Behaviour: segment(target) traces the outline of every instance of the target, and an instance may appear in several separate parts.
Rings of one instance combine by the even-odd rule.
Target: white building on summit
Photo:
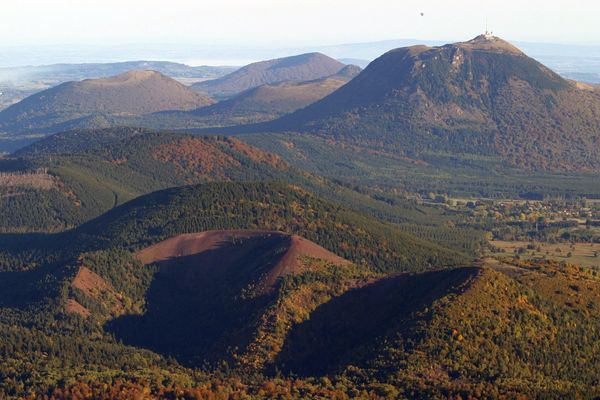
[[[492,39],[493,37],[493,32],[489,30],[488,25],[488,19],[486,18],[485,30],[484,37],[487,39]]]

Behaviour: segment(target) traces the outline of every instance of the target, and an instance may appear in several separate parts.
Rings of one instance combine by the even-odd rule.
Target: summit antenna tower
[[[485,31],[484,36],[487,38],[492,38],[494,33],[489,30],[488,22],[488,18],[486,16],[485,21]]]

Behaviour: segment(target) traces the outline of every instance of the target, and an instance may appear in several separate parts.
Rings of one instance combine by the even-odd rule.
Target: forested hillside
[[[135,378],[135,370],[145,375],[152,368],[161,368],[152,376],[165,377],[178,385],[198,384],[184,377],[194,374],[178,364],[199,366],[211,358],[218,366],[225,359],[249,372],[259,370],[273,359],[289,327],[273,324],[269,316],[286,316],[292,324],[303,320],[311,310],[336,295],[378,277],[385,271],[427,269],[461,263],[467,260],[465,256],[402,233],[398,228],[324,201],[299,188],[283,184],[210,183],[202,185],[171,189],[140,197],[72,231],[48,235],[2,235],[2,260],[0,308],[0,328],[4,334],[0,347],[8,362],[1,367],[3,394],[23,394],[23,384],[33,390],[43,390],[62,385],[55,377],[79,377],[78,382],[101,379],[113,380],[120,374],[126,380]],[[163,324],[165,315],[155,314],[154,307],[165,308],[163,292],[171,287],[168,282],[173,279],[192,290],[175,299],[168,317],[173,324],[190,316],[180,306],[191,307],[194,313],[212,304],[211,309],[220,304],[233,323],[239,306],[232,307],[230,301],[241,302],[233,278],[240,280],[243,303],[257,312],[246,328],[254,330],[243,335],[227,323],[213,333],[224,347],[176,349],[136,334],[137,322],[132,325],[132,318],[142,318],[143,324]],[[141,265],[146,247],[177,235],[217,229],[237,229],[229,238],[219,239],[221,250],[212,248],[198,259],[194,249],[188,258],[181,250],[173,250],[183,257],[166,276],[157,264]],[[211,274],[216,274],[207,284],[222,297],[198,298],[198,284]],[[234,255],[229,268],[197,270],[198,265],[210,266],[214,256],[221,261]],[[247,350],[231,353],[229,347],[250,339]],[[300,234],[315,241],[337,255],[332,254],[305,240],[288,234]],[[33,365],[41,375],[25,376],[27,368]],[[262,229],[270,232],[246,234],[239,229]],[[274,274],[263,281],[265,268],[273,268]],[[248,280],[239,275],[240,269],[248,269]],[[338,256],[346,256],[356,262],[354,266]],[[299,278],[288,277],[286,270],[298,274]],[[121,340],[138,347],[123,346]],[[57,369],[66,363],[71,367]]]
[[[95,219],[67,232],[50,235],[3,235],[0,239],[6,247],[1,253],[5,259],[1,268],[29,268],[40,263],[68,259],[84,251],[102,250],[107,248],[138,249],[179,234],[219,229],[257,229],[286,232],[300,235],[351,261],[365,263],[376,271],[393,271],[425,269],[435,266],[455,265],[468,259],[464,253],[451,250],[403,232],[397,225],[386,223],[324,200],[298,187],[280,183],[211,183],[200,185],[169,189],[142,196],[112,210]]]
[[[600,180],[595,173],[558,173],[538,171],[526,171],[504,165],[500,159],[493,157],[465,157],[449,153],[424,156],[422,160],[382,150],[370,150],[360,146],[349,146],[319,136],[278,133],[279,134],[254,134],[237,136],[242,140],[253,146],[278,155],[294,166],[317,175],[344,182],[350,186],[367,187],[388,192],[408,192],[426,195],[431,192],[459,197],[506,198],[523,198],[532,193],[539,197],[575,199],[579,197],[600,198]]]
[[[0,226],[5,231],[27,231],[35,230],[50,231],[63,230],[79,224],[115,206],[140,195],[163,188],[187,184],[219,180],[251,181],[256,180],[284,180],[289,174],[287,166],[277,157],[253,148],[235,139],[197,137],[124,128],[100,131],[73,131],[55,138],[53,137],[22,151],[23,161],[6,160],[0,163],[4,173],[18,175],[41,168],[46,169],[54,184],[42,187],[32,184],[5,181],[0,188],[7,195],[0,197],[0,206],[3,210]],[[37,203],[37,207],[30,206]]]
[[[387,196],[375,191],[359,191],[339,181],[331,181],[289,166],[278,157],[249,146],[234,138],[194,136],[129,128],[74,131],[52,136],[17,153],[22,158],[6,159],[0,162],[0,168],[9,176],[21,176],[45,167],[44,186],[25,185],[23,181],[5,180],[0,190],[7,194],[0,199],[0,208],[11,212],[2,213],[0,227],[4,232],[61,231],[82,223],[124,202],[151,191],[186,184],[214,181],[280,181],[293,183],[328,200],[384,221],[392,222],[405,231],[441,245],[474,255],[480,250],[483,239],[482,233],[468,228],[454,227],[455,216],[439,208],[424,206],[396,196]]]
[[[121,250],[98,251],[82,254],[76,262],[61,266],[43,266],[27,272],[2,273],[0,304],[0,350],[5,361],[0,367],[0,394],[7,396],[49,393],[56,399],[95,397],[126,398],[144,393],[155,398],[185,394],[192,398],[227,393],[248,394],[264,398],[323,398],[328,396],[379,398],[519,398],[585,398],[599,393],[594,371],[599,359],[598,348],[597,276],[578,268],[555,264],[515,265],[502,272],[487,268],[462,268],[386,277],[309,247],[298,253],[296,268],[282,275],[271,275],[299,240],[276,232],[241,231],[209,233],[221,235],[218,246],[200,242],[194,250],[145,267],[129,252]],[[277,277],[275,286],[266,285],[271,276]],[[199,371],[194,365],[214,365]],[[219,268],[210,260],[220,259]]]

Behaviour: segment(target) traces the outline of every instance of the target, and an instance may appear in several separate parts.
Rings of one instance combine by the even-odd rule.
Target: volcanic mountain
[[[190,112],[196,116],[233,119],[258,121],[271,119],[300,109],[321,99],[338,89],[359,74],[362,69],[352,65],[348,65],[335,74],[325,78],[301,82],[285,82],[270,84],[265,84],[241,93],[230,99]]]
[[[507,269],[490,266],[468,267],[389,275],[373,272],[368,263],[354,264],[297,235],[268,230],[235,230],[207,231],[171,236],[159,243],[152,241],[153,229],[142,235],[147,244],[137,250],[125,247],[82,253],[71,264],[54,263],[0,273],[0,337],[5,359],[23,369],[17,362],[26,356],[55,359],[55,363],[40,363],[44,371],[77,376],[62,363],[72,359],[79,366],[105,372],[128,371],[134,359],[135,372],[156,371],[156,364],[172,366],[189,381],[193,372],[184,367],[228,364],[232,373],[280,372],[280,380],[292,375],[310,378],[333,377],[365,386],[377,382],[378,395],[370,398],[403,398],[399,394],[426,393],[422,398],[447,398],[449,393],[465,393],[475,398],[498,398],[498,393],[506,393],[508,398],[582,398],[600,393],[597,383],[599,325],[600,279],[589,271],[575,266],[548,262],[511,265]],[[328,241],[324,232],[335,233],[340,224],[319,228],[322,241]],[[153,220],[162,227],[170,223],[179,208],[172,208],[164,221]],[[192,221],[198,211],[181,216],[180,226]],[[355,398],[359,390],[341,398]],[[219,390],[223,374],[214,386]],[[40,384],[50,379],[43,375]]]
[[[132,116],[168,110],[188,110],[212,104],[212,100],[197,93],[174,80],[154,71],[132,71],[114,77],[97,79],[90,79],[77,82],[68,82],[35,94],[0,112],[0,130],[11,133],[20,132],[43,132],[57,130],[64,126],[75,125],[98,118],[110,119],[111,116]]]
[[[121,338],[128,342],[172,354],[187,362],[224,356],[235,346],[244,358],[238,361],[257,367],[256,363],[265,363],[273,351],[272,344],[284,342],[283,333],[273,329],[272,318],[289,318],[291,306],[312,310],[328,297],[309,299],[301,306],[288,301],[281,301],[286,293],[280,290],[284,277],[307,273],[318,274],[335,267],[347,272],[347,277],[339,279],[349,285],[368,274],[361,273],[347,261],[304,238],[279,232],[250,230],[232,230],[228,231],[212,231],[176,236],[137,252],[137,258],[145,265],[157,263],[160,268],[147,293],[147,312],[141,317],[128,317],[115,321],[114,328]]]
[[[600,91],[563,78],[500,38],[482,35],[470,41],[437,47],[417,46],[392,50],[371,63],[360,75],[327,97],[305,108],[271,123],[249,129],[257,131],[290,131],[310,133],[354,145],[379,149],[422,160],[440,154],[451,154],[461,159],[487,158],[529,170],[600,171],[600,154],[597,150],[600,142]]]
[[[344,68],[344,64],[320,53],[309,53],[300,55],[264,61],[250,64],[221,78],[194,84],[193,88],[211,97],[223,99],[231,97],[246,90],[266,84],[280,83],[286,81],[294,81],[298,82],[324,78],[335,74]]]

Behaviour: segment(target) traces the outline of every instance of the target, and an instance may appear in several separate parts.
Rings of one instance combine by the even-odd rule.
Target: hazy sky
[[[600,43],[600,2],[576,0],[505,0],[501,1],[439,0],[216,0],[0,0],[0,47],[29,44],[101,43],[106,44],[140,41],[197,41],[226,44],[266,46],[330,44],[404,38],[413,38],[437,40],[461,40],[470,38],[483,31],[486,15],[495,34],[511,40],[542,42],[577,43]]]

